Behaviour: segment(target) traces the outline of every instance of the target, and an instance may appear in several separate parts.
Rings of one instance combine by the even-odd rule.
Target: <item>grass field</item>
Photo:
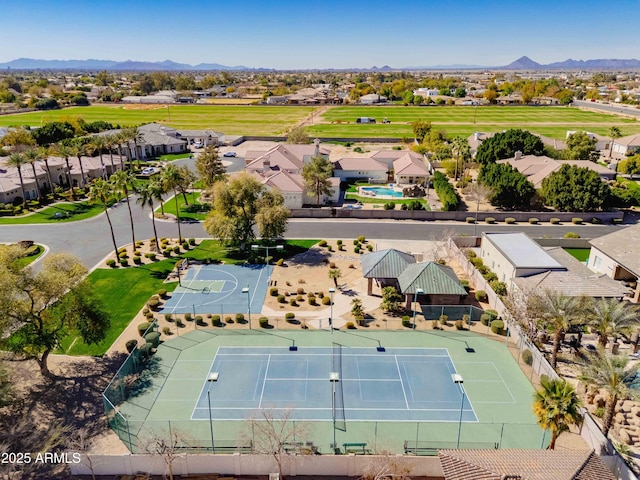
[[[412,137],[411,122],[418,119],[430,120],[436,129],[443,130],[450,136],[463,135],[467,136],[477,131],[486,132],[501,131],[510,128],[522,128],[557,139],[564,139],[568,130],[587,130],[591,132],[606,135],[611,126],[618,126],[624,136],[640,132],[640,124],[636,120],[569,107],[489,106],[485,107],[445,106],[414,107],[392,106],[331,106],[321,115],[314,116],[314,124],[306,127],[310,135],[325,137]],[[62,121],[81,117],[87,122],[102,120],[121,125],[136,125],[152,122],[162,123],[177,128],[200,129],[213,129],[231,135],[282,135],[289,129],[309,116],[318,107],[295,106],[221,105],[180,105],[142,110],[120,105],[98,105],[86,107],[73,107],[60,110],[31,112],[22,114],[0,116],[0,126],[25,125],[37,126],[50,121]],[[372,117],[378,120],[377,124],[354,124],[357,117]],[[390,124],[381,124],[384,117],[390,120]]]
[[[586,263],[589,257],[590,252],[590,248],[565,248],[564,250],[566,251],[579,261],[583,263]]]
[[[104,211],[102,205],[92,204],[85,202],[77,203],[59,203],[32,214],[15,217],[4,217],[0,218],[0,225],[19,224],[59,223],[82,220],[96,216]],[[55,214],[59,214],[58,218]]]

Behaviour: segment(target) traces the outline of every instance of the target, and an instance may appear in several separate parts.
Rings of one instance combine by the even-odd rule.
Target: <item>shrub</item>
[[[472,257],[470,257],[469,260],[476,268],[479,266],[483,265],[483,261],[480,257],[474,256]]]
[[[189,238],[188,243],[193,246],[194,244],[195,246],[196,242],[195,238]]]
[[[490,224],[494,224],[495,222],[495,218],[493,217],[486,217],[485,219],[485,223]]]
[[[321,299],[325,297],[325,295],[323,291],[319,291],[321,292],[317,292],[317,297]]]
[[[503,296],[507,294],[507,286],[505,282],[499,281],[495,278],[489,282],[491,287],[497,295]]]
[[[470,285],[468,280],[462,280],[461,279],[460,284],[467,292],[468,293],[470,289]]]
[[[336,243],[339,247],[340,246],[343,244],[343,241],[341,240],[337,240]]]
[[[551,217],[549,221],[550,223],[555,225],[560,224],[560,219],[555,217]]]
[[[528,349],[524,349],[521,355],[522,360],[525,364],[531,366],[533,363],[533,356],[532,352]]]
[[[529,223],[532,224],[537,224],[539,223],[539,219],[534,217],[530,218],[529,219]]]
[[[502,320],[496,319],[491,322],[491,331],[496,334],[499,335],[503,335],[504,323]]]
[[[489,315],[490,319],[490,322],[498,318],[498,313],[497,311],[492,309],[489,309],[485,311],[485,314]]]
[[[145,316],[149,321],[153,321],[154,318],[154,314],[152,312],[148,312]]]
[[[328,251],[331,252],[333,251],[333,247],[330,245],[328,245],[327,248]]]
[[[322,240],[317,244],[321,247],[326,247],[327,243],[327,241],[326,240]]]
[[[564,238],[580,238],[580,235],[574,232],[566,232],[564,236]]]
[[[280,303],[286,303],[286,299],[284,295],[280,294],[277,297],[277,302]]]
[[[313,306],[317,305],[317,301],[315,296],[309,296],[308,299],[308,303]]]
[[[281,258],[277,260],[276,263],[277,266],[282,266],[284,262],[284,258]]]
[[[469,259],[473,258],[477,258],[477,255],[474,250],[468,249],[464,251],[464,255]]]
[[[355,323],[351,321],[347,321],[349,322],[346,322],[346,328],[349,329],[356,329]]]
[[[448,326],[448,315],[444,315],[444,314],[439,317],[439,319],[440,323],[445,326]]]
[[[594,224],[602,224],[602,220],[600,218],[594,217],[591,219],[591,223]]]
[[[177,318],[175,322],[176,326],[179,327],[184,327],[185,324],[184,323],[181,318]]]
[[[302,295],[306,293],[305,292],[304,288],[300,287],[299,287],[296,292],[298,295]]]
[[[156,310],[158,307],[160,303],[161,302],[157,299],[153,298],[147,301],[147,306],[148,306],[150,310]]]
[[[120,252],[118,255],[118,258],[123,259],[129,258],[128,257],[128,256],[125,250],[124,252]]]
[[[455,328],[458,330],[464,330],[464,325],[463,320],[460,319],[455,321]]]
[[[191,313],[190,312],[186,312],[184,315],[184,319],[187,321],[193,321],[193,317]]]
[[[240,313],[236,313],[235,317],[235,321],[238,323],[240,323],[244,322],[245,319],[244,314]]]
[[[359,247],[358,245],[354,247],[354,253],[360,254],[359,253],[361,252],[360,245]]]
[[[298,305],[295,299],[292,298],[291,300],[290,298],[289,305],[293,307],[297,307]]]
[[[396,205],[394,202],[387,202],[386,204],[385,202],[383,206],[384,210],[394,210]]]
[[[144,336],[147,343],[151,344],[155,349],[159,344],[160,342],[160,334],[157,332],[151,332]]]
[[[484,273],[483,276],[485,279],[486,280],[491,283],[493,281],[498,279],[497,274],[491,271],[488,271]]]
[[[515,224],[516,222],[515,218],[511,217],[508,217],[504,220],[506,224]]]
[[[269,322],[267,317],[260,317],[259,320],[259,326],[262,328],[268,328],[269,326]]]
[[[116,266],[116,261],[113,259],[109,259],[106,261],[106,265],[111,268],[115,268]]]
[[[599,418],[603,418],[605,413],[605,408],[603,407],[599,407],[594,410],[594,415]]]
[[[143,337],[146,331],[150,328],[151,324],[150,322],[142,322],[144,323],[140,323],[137,328],[140,336]]]
[[[411,319],[409,316],[405,315],[406,316],[402,316],[402,326],[403,326],[407,328],[412,328]]]
[[[366,247],[369,252],[372,252],[373,248],[374,247],[370,244],[366,244],[368,245]]]
[[[583,220],[582,218],[578,217],[573,217],[572,219],[572,223],[577,225],[582,224]]]
[[[354,245],[360,245],[360,241],[359,243],[358,239],[355,239],[353,242]]]
[[[141,264],[141,257],[136,255],[136,256],[133,257],[133,260],[134,264],[139,265]]]
[[[127,341],[125,345],[127,352],[130,353],[137,347],[138,343],[139,342],[135,339],[133,339],[128,341]]]
[[[220,322],[221,317],[219,316],[221,315],[214,315],[211,318],[213,323],[214,322]]]
[[[466,217],[466,220],[465,218],[466,223],[473,224],[475,223],[475,218],[473,217]]]
[[[163,334],[168,336],[171,335],[172,335],[171,329],[168,327],[163,327],[162,332]]]
[[[295,313],[291,312],[287,312],[285,315],[285,319],[288,321],[295,319]]]
[[[460,199],[455,189],[448,180],[446,176],[441,171],[436,171],[432,178],[434,189],[442,205],[442,210],[447,211],[454,211],[458,209]]]
[[[482,324],[483,325],[488,326],[491,320],[491,316],[485,313],[481,315],[480,320]]]
[[[303,302],[304,300],[303,296],[301,295],[297,295],[296,297],[296,301],[299,302]]]
[[[166,257],[170,257],[172,253],[172,250],[167,248],[163,250],[163,255]]]
[[[228,316],[226,316],[225,319],[225,323],[230,324],[234,323],[234,321],[232,317]]]
[[[186,241],[182,243],[182,247],[185,251],[189,250],[189,246],[188,241],[187,243]]]
[[[326,306],[327,306],[331,304],[331,300],[330,296],[326,296],[322,298],[322,304]]]
[[[153,345],[150,343],[145,343],[139,348],[142,357],[145,358],[149,358],[153,353]]]
[[[277,287],[273,287],[269,289],[270,295],[271,296],[278,297],[278,289]]]
[[[161,298],[166,298],[167,294],[167,293],[166,289],[162,289],[158,290],[158,295]]]
[[[128,260],[126,259],[121,259],[120,261],[120,265],[123,267],[127,267],[128,265]]]
[[[164,314],[164,317],[167,322],[171,322],[173,321],[173,317],[171,313],[168,313]]]
[[[357,239],[359,243],[365,243],[366,241],[366,240],[365,236],[359,236]]]
[[[483,290],[479,290],[475,292],[475,299],[480,302],[485,302],[487,299],[487,293]]]

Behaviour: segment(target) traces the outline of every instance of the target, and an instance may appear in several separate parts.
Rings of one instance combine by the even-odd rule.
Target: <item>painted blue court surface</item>
[[[261,311],[265,296],[267,291],[271,268],[265,265],[191,265],[181,274],[181,283],[167,300],[160,311],[164,313],[185,313],[231,315],[238,313],[248,314],[248,302],[251,301],[251,312],[257,313]],[[248,293],[242,293],[243,288],[248,288]]]
[[[477,417],[466,395],[463,402],[462,385],[454,384],[451,377],[456,371],[447,349],[433,348],[388,348],[383,353],[373,348],[342,347],[340,382],[329,382],[330,374],[335,371],[336,359],[331,347],[299,347],[297,351],[291,351],[286,347],[219,347],[210,370],[218,373],[218,380],[210,383],[204,377],[202,389],[191,417],[194,420],[209,420],[209,402],[212,418],[220,420],[242,420],[253,415],[256,410],[262,408],[290,410],[292,419],[327,421],[333,418],[334,404],[340,411],[343,404],[345,421],[410,421],[459,422],[462,409],[462,422],[477,422]],[[336,402],[335,387],[341,400]]]

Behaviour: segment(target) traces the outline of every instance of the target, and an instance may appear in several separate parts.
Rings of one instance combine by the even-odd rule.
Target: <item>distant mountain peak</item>
[[[502,68],[508,69],[519,70],[537,69],[542,67],[542,65],[534,61],[526,56],[522,56],[510,64]]]

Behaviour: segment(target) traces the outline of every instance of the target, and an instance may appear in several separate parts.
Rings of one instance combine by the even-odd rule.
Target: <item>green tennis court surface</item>
[[[304,442],[313,444],[321,453],[333,453],[333,437],[335,432],[337,444],[366,442],[368,451],[402,453],[416,447],[455,448],[460,430],[460,448],[541,448],[549,441],[536,423],[531,407],[534,390],[504,344],[470,332],[374,331],[361,329],[356,332],[245,331],[231,332],[201,329],[162,343],[155,355],[145,362],[130,358],[105,392],[105,404],[110,425],[133,452],[138,451],[140,438],[180,432],[185,448],[211,451],[213,435],[216,451],[247,447],[247,419],[267,410],[277,417],[284,413],[308,432]],[[334,395],[330,374],[339,369],[340,385]],[[341,345],[341,367],[336,367],[335,344]],[[453,383],[452,372],[462,376],[463,384]],[[216,382],[206,382],[212,372],[218,373]],[[334,429],[333,416],[344,428]]]

